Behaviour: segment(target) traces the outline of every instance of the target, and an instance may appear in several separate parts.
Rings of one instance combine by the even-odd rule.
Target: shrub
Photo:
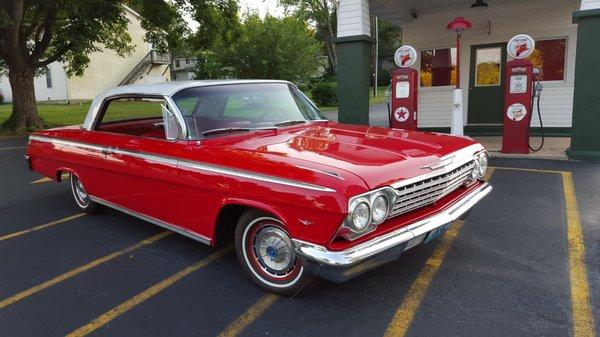
[[[312,90],[312,99],[320,106],[336,106],[338,102],[337,95],[337,87],[336,83],[326,82],[321,83],[317,83]]]
[[[0,94],[0,104],[3,104],[4,102],[4,97],[1,91]]]

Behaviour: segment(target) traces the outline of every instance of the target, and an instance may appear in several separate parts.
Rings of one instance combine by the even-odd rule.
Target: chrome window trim
[[[179,124],[182,135],[180,135],[181,139],[189,139],[190,137],[187,127],[187,123],[186,123],[182,113],[177,105],[173,100],[171,96],[164,95],[166,96],[163,96],[168,106],[166,107],[171,109],[171,110],[174,114]]]
[[[184,160],[179,160],[174,157],[165,156],[148,153],[118,149],[118,148],[103,147],[83,142],[69,140],[65,140],[49,137],[32,135],[28,139],[37,141],[76,147],[91,149],[101,152],[109,149],[112,153],[129,156],[175,167],[180,167],[195,171],[198,170],[238,177],[283,185],[305,189],[326,192],[336,192],[336,190],[326,187],[303,182],[296,181],[284,178],[270,176],[262,174],[222,167]]]
[[[144,214],[130,210],[130,209],[120,206],[108,201],[101,198],[90,195],[90,199],[93,201],[106,206],[138,218],[156,225],[172,231],[205,244],[211,245],[211,239],[207,237],[197,233],[189,231],[174,225]]]

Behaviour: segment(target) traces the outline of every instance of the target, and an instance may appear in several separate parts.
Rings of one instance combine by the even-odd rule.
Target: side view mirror
[[[164,124],[165,136],[167,140],[175,140],[179,139],[180,133],[181,128],[175,116],[172,111],[165,107],[167,106],[161,104],[161,107]]]

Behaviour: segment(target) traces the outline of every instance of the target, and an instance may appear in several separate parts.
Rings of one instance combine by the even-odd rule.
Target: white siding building
[[[37,101],[51,101],[56,102],[90,100],[104,91],[119,85],[138,83],[153,83],[169,81],[170,77],[169,67],[170,61],[170,56],[157,53],[145,40],[145,31],[141,26],[139,14],[125,6],[123,13],[129,21],[128,32],[131,37],[134,48],[133,52],[126,57],[121,57],[111,50],[103,50],[89,55],[90,61],[82,76],[67,77],[63,64],[57,62],[50,64],[47,71],[35,79],[35,92]],[[12,101],[12,94],[8,77],[0,77],[0,91],[5,97],[6,102]]]
[[[356,122],[364,121],[354,109],[364,109],[356,93],[349,94],[351,100],[345,110],[344,96],[350,87],[356,88],[356,83],[343,83],[351,80],[357,82],[357,78],[345,79],[344,65],[346,52],[351,57],[359,53],[357,47],[360,41],[372,42],[369,20],[370,13],[402,28],[403,43],[413,46],[419,54],[418,61],[414,66],[420,73],[418,125],[420,129],[447,130],[451,123],[452,92],[455,84],[456,72],[456,33],[445,28],[456,17],[463,17],[471,22],[473,27],[462,34],[462,46],[460,58],[460,85],[463,90],[464,125],[467,133],[499,133],[501,129],[503,104],[504,66],[507,60],[506,44],[511,37],[521,33],[530,35],[536,40],[537,46],[533,64],[542,69],[544,90],[541,103],[544,125],[550,133],[569,134],[572,124],[575,69],[577,46],[578,25],[573,22],[573,13],[579,10],[581,6],[598,0],[575,1],[571,0],[484,0],[488,6],[471,8],[476,0],[341,0],[338,12],[338,35],[337,40],[340,69],[338,80],[340,87],[340,111],[348,111],[359,116]],[[497,82],[480,84],[475,70],[487,63],[496,64]],[[539,127],[537,115],[532,121],[532,127]],[[340,120],[349,121],[353,120],[342,116]],[[345,51],[351,44],[353,51]],[[356,72],[356,65],[352,65],[352,72]]]

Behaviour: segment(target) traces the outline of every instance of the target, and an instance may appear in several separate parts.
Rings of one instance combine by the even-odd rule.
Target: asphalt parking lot
[[[398,260],[343,284],[323,282],[303,297],[284,298],[262,292],[244,275],[231,248],[211,248],[111,209],[97,216],[81,215],[75,206],[66,183],[49,182],[24,167],[22,158],[27,140],[0,140],[0,336],[169,336],[384,336],[595,336],[600,322],[600,164],[593,163],[506,159],[491,160],[490,180],[496,189],[464,221],[455,223],[441,239],[408,251]]]

